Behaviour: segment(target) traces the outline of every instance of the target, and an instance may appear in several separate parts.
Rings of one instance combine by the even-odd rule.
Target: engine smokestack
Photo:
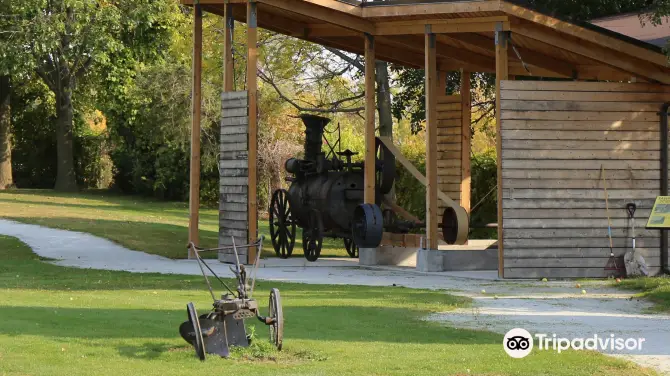
[[[315,115],[307,114],[301,114],[300,117],[305,125],[304,160],[316,161],[318,156],[321,151],[323,141],[322,140],[324,128],[331,120],[327,118]]]

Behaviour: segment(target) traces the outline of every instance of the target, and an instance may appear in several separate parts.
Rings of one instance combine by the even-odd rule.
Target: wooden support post
[[[375,69],[375,54],[374,37],[366,32],[365,38],[365,148],[364,193],[364,202],[370,204],[375,204],[375,125],[376,99],[375,80],[376,82]]]
[[[437,183],[437,84],[437,71],[435,34],[431,33],[431,25],[426,25],[425,40],[425,92],[426,102],[425,106],[426,118],[426,176],[427,180],[426,191],[426,235],[427,239],[426,246],[427,249],[436,250],[438,245],[437,227],[438,215],[437,192],[438,188]]]
[[[509,72],[508,61],[508,48],[509,32],[503,31],[502,24],[500,24],[495,35],[496,67],[496,125],[497,139],[496,143],[497,157],[497,202],[498,240],[499,277],[504,278],[504,261],[503,238],[503,210],[502,203],[503,199],[502,168],[502,142],[501,119],[501,81],[508,79]]]
[[[201,124],[201,79],[202,57],[202,10],[199,3],[194,3],[194,10],[193,48],[192,67],[193,71],[192,92],[192,116],[191,139],[190,173],[189,206],[189,230],[188,241],[198,245],[199,241],[199,206],[200,202],[199,198],[200,182],[200,150]],[[193,250],[189,248],[188,258],[195,258],[195,254]]]
[[[232,4],[225,4],[224,13],[225,13],[224,18],[225,25],[224,30],[225,35],[224,38],[224,91],[229,92],[234,91],[234,62],[233,57],[234,23],[232,8]]]
[[[462,136],[461,143],[461,177],[460,200],[460,204],[470,215],[471,209],[471,168],[470,164],[471,144],[471,84],[470,82],[471,76],[470,72],[462,71],[461,76],[461,101],[462,117],[461,132]]]
[[[247,78],[246,76],[248,95],[248,130],[249,134],[248,141],[248,226],[249,243],[255,242],[258,236],[257,229],[257,119],[257,8],[257,4],[254,0],[250,0],[247,4],[247,24],[248,28],[247,33]],[[256,248],[250,247],[248,253],[248,263],[254,263],[256,256]]]

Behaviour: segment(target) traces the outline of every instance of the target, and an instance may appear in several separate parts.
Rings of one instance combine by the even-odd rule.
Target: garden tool
[[[642,255],[637,251],[636,246],[635,221],[636,203],[628,203],[626,206],[627,213],[631,224],[632,250],[628,251],[624,257],[624,262],[626,270],[626,275],[631,276],[648,275],[647,265]]]
[[[624,267],[622,258],[618,258],[614,256],[613,248],[612,229],[612,224],[609,209],[608,197],[606,179],[606,175],[604,165],[601,165],[601,173],[602,177],[606,208],[606,212],[608,223],[608,232],[610,255],[604,269],[605,271],[614,272],[618,277],[625,272],[625,267]]]

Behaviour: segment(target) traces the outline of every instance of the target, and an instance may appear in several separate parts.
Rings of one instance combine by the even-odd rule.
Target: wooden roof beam
[[[375,35],[399,35],[418,34],[425,35],[425,25],[431,25],[432,32],[436,34],[445,33],[462,33],[485,32],[492,32],[496,30],[496,25],[499,21],[482,20],[477,18],[467,19],[471,22],[445,22],[450,20],[425,20],[409,23],[405,21],[395,22],[377,22]],[[503,26],[503,30],[510,30],[510,26],[509,22],[502,22]]]
[[[357,36],[361,34],[361,33],[353,30],[340,27],[336,25],[325,23],[321,23],[317,24],[308,24],[307,27],[308,31],[308,35],[316,37],[338,37]]]
[[[259,9],[257,13],[257,20],[258,24],[261,28],[277,32],[286,35],[300,38],[305,36],[307,32],[307,25],[276,14]],[[241,7],[233,6],[233,18],[237,21],[242,22],[246,22],[246,7]]]
[[[422,42],[424,38],[420,37],[416,38],[408,36],[402,38],[398,37],[386,37],[380,36],[375,38],[378,45],[380,44],[391,47],[395,51],[401,49],[405,51],[404,53],[411,51],[425,58],[423,45],[416,42]],[[437,55],[439,71],[449,71],[458,70],[462,68],[467,67],[470,63],[464,63],[451,54],[447,54],[436,44],[438,53]],[[482,71],[489,72],[494,70],[493,66],[489,67],[484,67]],[[419,65],[414,68],[423,69],[423,65]]]
[[[362,8],[362,16],[365,18],[375,18],[405,16],[413,16],[431,14],[473,13],[484,12],[500,12],[501,8],[501,2],[497,0],[480,1],[464,1],[443,3],[421,4],[412,5],[412,4],[389,6],[374,6]]]
[[[436,55],[440,58],[445,58],[457,61],[458,65],[467,71],[474,72],[495,72],[495,59],[488,56],[479,54],[469,51],[455,48],[442,42],[443,38],[443,34],[436,34]],[[399,36],[393,38],[404,42],[409,45],[417,45],[420,39],[413,36]]]
[[[256,0],[260,3],[290,12],[298,14],[324,22],[336,25],[363,33],[374,34],[375,28],[373,23],[360,17],[346,13],[335,11],[307,1],[301,0]]]
[[[667,57],[663,54],[621,40],[596,31],[592,30],[550,17],[523,7],[502,1],[501,9],[506,13],[534,23],[539,24],[559,32],[617,51],[619,51],[657,65],[668,67],[668,62]]]
[[[526,64],[541,68],[554,73],[562,77],[573,77],[576,71],[576,67],[572,64],[555,57],[546,55],[520,47],[517,47],[522,59]],[[439,36],[446,41],[450,39],[454,40],[474,49],[487,51],[491,54],[494,54],[495,40],[478,34],[452,34]],[[508,51],[508,57],[513,61],[519,60],[514,50],[511,47]],[[514,46],[514,35],[512,35],[511,41],[511,45]]]
[[[585,57],[630,73],[631,76],[638,76],[660,82],[666,84],[670,84],[670,72],[661,70],[662,68],[645,61],[625,56],[596,44],[590,43],[574,38],[554,32],[554,31],[523,22],[513,24],[513,32],[518,33],[526,37],[537,40]]]

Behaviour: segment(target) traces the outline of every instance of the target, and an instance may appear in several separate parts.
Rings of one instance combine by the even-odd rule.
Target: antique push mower
[[[251,244],[236,246],[234,240],[232,246],[207,249],[199,248],[190,242],[189,246],[193,251],[213,300],[213,308],[209,313],[198,316],[194,304],[190,302],[187,305],[187,314],[188,320],[180,325],[179,331],[184,340],[194,346],[196,354],[200,360],[205,360],[206,353],[214,354],[224,357],[228,357],[230,353],[230,346],[248,347],[251,342],[251,336],[247,335],[244,320],[255,317],[261,322],[269,327],[270,341],[280,351],[282,347],[283,335],[283,314],[279,290],[275,288],[271,289],[269,300],[268,316],[260,315],[258,302],[252,298],[254,290],[258,265],[262,248],[263,236],[256,242]],[[235,292],[214,272],[200,256],[201,252],[228,250],[232,249],[235,255],[235,268],[230,267],[237,280],[237,288]],[[257,255],[252,272],[253,277],[249,291],[247,291],[247,272],[245,266],[240,263],[237,248],[257,248]],[[222,295],[221,299],[216,298],[204,268],[207,268],[228,292]]]

